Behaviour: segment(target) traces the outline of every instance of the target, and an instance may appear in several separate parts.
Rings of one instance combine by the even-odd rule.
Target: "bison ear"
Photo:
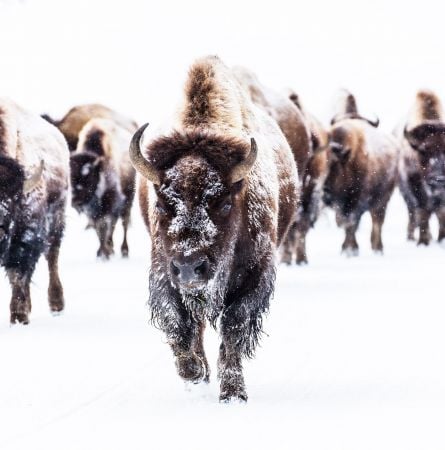
[[[252,168],[256,160],[258,151],[257,145],[255,139],[251,137],[251,146],[250,151],[246,158],[239,163],[232,169],[231,176],[231,183],[234,184],[240,181],[246,177]]]

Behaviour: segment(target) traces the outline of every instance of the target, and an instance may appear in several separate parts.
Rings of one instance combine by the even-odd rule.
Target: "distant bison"
[[[417,95],[414,109],[404,129],[402,138],[401,153],[399,163],[399,186],[408,208],[409,217],[408,232],[408,239],[413,240],[415,229],[419,228],[418,244],[428,245],[431,239],[429,220],[432,214],[436,214],[439,221],[439,229],[438,240],[442,241],[445,237],[445,119],[440,101],[434,93],[429,91],[420,91]]]
[[[372,222],[371,245],[373,250],[379,252],[383,251],[381,232],[386,212],[386,208],[392,194],[396,181],[398,148],[394,139],[377,129],[378,122],[372,122],[363,118],[358,114],[354,97],[349,93],[346,97],[345,107],[334,119],[329,133],[328,156],[328,172],[324,187],[324,202],[335,210],[338,225],[344,228],[346,235],[341,249],[349,255],[354,255],[358,253],[358,246],[355,235],[362,215],[367,211],[371,213]]]
[[[60,312],[64,307],[63,289],[58,274],[58,256],[64,229],[66,200],[69,186],[69,154],[65,140],[59,131],[38,116],[27,112],[11,101],[3,98],[0,102],[0,263],[6,270],[12,289],[12,297],[10,307],[10,317],[11,323],[19,322],[25,324],[29,323],[29,314],[31,310],[30,283],[38,259],[43,252],[48,260],[49,276],[48,298],[51,311]]]
[[[114,251],[113,240],[114,229],[118,219],[122,219],[124,234],[121,250],[122,256],[128,256],[127,232],[130,220],[130,216],[135,190],[135,171],[130,161],[128,150],[132,135],[129,131],[110,119],[94,118],[87,122],[80,132],[76,151],[71,153],[70,163],[71,167],[72,201],[73,207],[80,212],[85,213],[98,236],[100,245],[96,255],[108,259]]]
[[[242,369],[242,357],[252,357],[262,332],[262,315],[269,309],[269,301],[274,289],[276,252],[286,233],[295,211],[297,199],[297,173],[289,145],[275,121],[252,103],[231,72],[217,57],[205,57],[191,66],[184,92],[184,100],[170,127],[151,135],[141,151],[140,144],[145,125],[134,135],[130,150],[133,164],[143,177],[140,188],[140,201],[142,213],[151,235],[150,304],[154,321],[165,333],[175,356],[179,375],[185,380],[196,382],[209,380],[209,370],[203,347],[203,334],[206,318],[214,326],[219,317],[222,340],[218,363],[221,401],[247,400]]]
[[[101,104],[86,104],[73,107],[68,111],[62,119],[56,120],[45,114],[42,117],[57,127],[65,137],[70,151],[76,150],[80,133],[81,131],[88,121],[94,118],[101,118],[110,120],[129,132],[133,133],[136,128],[137,130],[137,124],[131,119]]]

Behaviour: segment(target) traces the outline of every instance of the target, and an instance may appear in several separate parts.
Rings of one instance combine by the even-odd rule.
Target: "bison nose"
[[[197,258],[197,259],[186,261],[180,261],[174,258],[171,262],[171,272],[174,278],[182,285],[187,285],[191,286],[202,283],[207,280],[208,275],[209,271],[209,264],[207,258]]]

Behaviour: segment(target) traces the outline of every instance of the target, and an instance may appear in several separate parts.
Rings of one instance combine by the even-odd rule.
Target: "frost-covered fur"
[[[43,252],[48,260],[49,276],[48,298],[51,311],[58,312],[64,308],[63,290],[58,273],[58,255],[64,229],[66,200],[69,186],[69,154],[65,140],[58,130],[38,116],[26,111],[10,100],[1,97],[0,102],[0,263],[5,268],[12,287],[11,312],[11,323],[17,322],[28,323],[31,309],[30,282],[38,259]],[[28,192],[24,192],[25,180],[35,173],[39,174],[33,188]],[[40,175],[39,169],[43,160],[43,170]]]
[[[349,118],[346,110],[341,112],[335,117],[345,117],[334,122],[329,132],[328,165],[328,173],[324,186],[324,202],[335,210],[338,225],[343,227],[346,234],[342,249],[347,255],[354,255],[358,253],[358,246],[355,236],[363,212],[369,211],[372,218],[371,244],[374,251],[381,252],[383,248],[381,236],[381,231],[385,216],[387,204],[392,194],[396,180],[396,169],[398,153],[398,147],[394,139],[380,131],[361,117]]]
[[[297,173],[289,145],[275,121],[252,103],[231,72],[217,57],[207,57],[197,61],[191,66],[184,90],[184,97],[171,126],[154,133],[146,143],[146,157],[160,174],[160,185],[153,185],[143,178],[140,188],[140,202],[142,214],[150,232],[152,243],[150,279],[150,305],[154,322],[165,332],[176,359],[177,371],[184,379],[195,382],[208,379],[209,371],[202,344],[202,332],[207,318],[214,326],[219,318],[222,341],[218,368],[221,385],[220,400],[247,399],[242,371],[242,357],[252,357],[262,330],[262,316],[268,309],[274,286],[276,250],[286,233],[296,207],[297,193]],[[175,264],[194,264],[202,260],[203,281],[196,287],[185,287],[175,276]],[[250,154],[252,136],[256,141],[258,152],[254,165],[244,179],[232,183],[232,170]]]
[[[76,106],[70,109],[61,120],[55,120],[47,115],[42,116],[51,123],[59,128],[59,129],[65,137],[69,147],[70,151],[76,150],[80,132],[90,119],[101,118],[110,120],[117,124],[132,134],[137,127],[137,124],[131,119],[101,104],[86,104]]]
[[[436,214],[439,222],[439,228],[438,241],[445,239],[445,119],[440,100],[436,94],[430,91],[422,90],[417,93],[414,106],[404,127],[399,130],[398,137],[401,143],[401,151],[398,168],[399,172],[399,187],[407,205],[409,218],[408,229],[408,240],[414,240],[415,229],[419,229],[418,243],[428,245],[431,239],[429,221],[432,214]],[[406,129],[406,137],[403,130]]]
[[[71,153],[72,204],[77,210],[86,214],[97,233],[100,245],[97,253],[98,257],[108,258],[114,252],[113,245],[113,234],[117,221],[120,217],[123,224],[124,236],[121,251],[123,256],[128,256],[127,232],[134,195],[135,187],[135,171],[130,161],[128,149],[132,134],[128,130],[112,120],[100,118],[93,118],[87,122],[80,132],[76,151]]]

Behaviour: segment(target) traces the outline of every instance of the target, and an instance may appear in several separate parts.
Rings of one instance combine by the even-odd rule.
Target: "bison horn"
[[[145,130],[150,124],[146,123],[137,130],[133,137],[131,141],[129,152],[131,161],[135,169],[143,176],[153,183],[153,184],[160,185],[160,180],[158,171],[154,168],[152,164],[143,156],[140,148],[140,144],[143,134]]]
[[[376,128],[379,126],[380,121],[378,117],[374,117],[376,118],[373,120],[368,119],[364,118],[362,119],[366,121],[370,124],[370,125]]]
[[[30,176],[27,177],[24,182],[23,189],[24,194],[26,194],[33,190],[39,182],[43,173],[44,167],[44,162],[45,161],[41,160],[39,165]]]
[[[251,149],[248,155],[244,160],[234,167],[232,171],[231,178],[232,183],[235,183],[243,179],[250,171],[252,167],[256,160],[258,151],[257,145],[255,139],[251,137]]]

